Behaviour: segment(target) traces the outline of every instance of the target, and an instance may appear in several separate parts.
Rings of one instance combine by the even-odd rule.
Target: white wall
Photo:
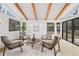
[[[39,21],[33,20],[29,20],[27,21],[28,25],[28,30],[25,32],[28,34],[32,37],[34,33],[36,37],[39,38],[40,38],[41,35],[45,35],[47,30],[46,26],[47,27],[46,21],[42,20],[37,20]],[[39,26],[39,31],[38,32],[34,32],[33,30],[33,26]]]
[[[9,19],[7,18],[12,18],[13,19],[12,17],[5,15],[7,14],[1,13],[0,14],[0,18],[1,22],[0,27],[0,36],[8,36],[8,38],[13,39],[14,39],[18,38],[19,32],[20,31],[13,31],[9,32]],[[0,48],[4,46],[3,45],[0,41]],[[16,20],[21,21],[19,20],[21,19],[14,19]],[[21,20],[22,21],[22,18]]]

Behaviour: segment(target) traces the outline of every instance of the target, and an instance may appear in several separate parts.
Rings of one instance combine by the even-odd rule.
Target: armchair
[[[11,42],[8,38],[7,36],[1,36],[1,40],[5,47],[4,46],[3,57],[5,54],[6,47],[7,48],[10,50],[20,47],[21,49],[21,53],[22,51],[22,45],[23,45],[21,41],[15,42]]]
[[[43,47],[48,48],[46,49],[52,50],[54,47],[54,54],[56,57],[57,52],[60,51],[59,38],[56,36],[54,36],[54,40],[49,40],[49,42],[46,42],[46,40],[44,41],[42,41],[42,48],[41,52],[43,52]],[[58,43],[58,50],[56,52],[55,47]]]
[[[24,32],[19,32],[19,39],[24,41],[28,39],[30,39],[30,35],[26,35],[26,33]]]

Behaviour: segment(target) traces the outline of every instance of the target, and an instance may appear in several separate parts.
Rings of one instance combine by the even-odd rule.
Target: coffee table
[[[40,42],[40,40],[39,39],[35,39],[35,41],[34,41],[31,39],[30,38],[27,42],[27,44],[30,43],[33,49],[34,44]]]

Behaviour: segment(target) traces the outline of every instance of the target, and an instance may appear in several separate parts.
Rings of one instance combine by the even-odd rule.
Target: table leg
[[[33,47],[33,42],[32,44],[32,49]]]

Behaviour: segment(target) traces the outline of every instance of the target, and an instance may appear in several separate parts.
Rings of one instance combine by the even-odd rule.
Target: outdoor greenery
[[[22,28],[21,26],[23,33],[26,29],[26,23],[22,23]]]
[[[18,26],[18,27],[20,30],[21,31],[25,32],[26,28],[26,23],[21,23],[23,24]]]
[[[76,19],[76,21],[74,21],[74,26],[75,30],[79,30],[79,19]]]

